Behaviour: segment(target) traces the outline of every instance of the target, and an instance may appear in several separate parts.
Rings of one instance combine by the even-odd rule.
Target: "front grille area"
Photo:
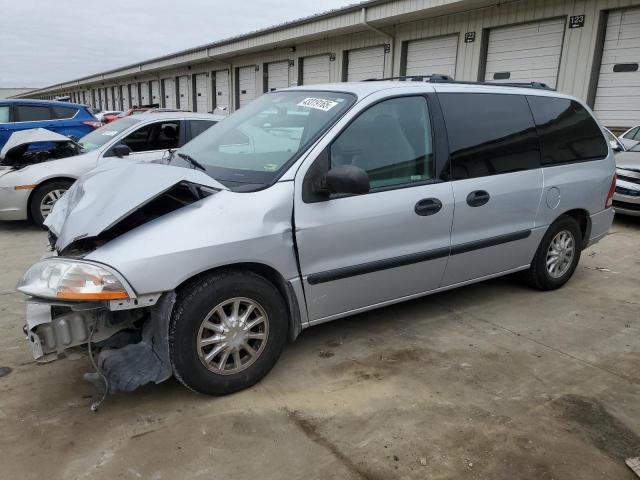
[[[618,174],[617,177],[618,180],[622,180],[628,182],[636,184],[640,184],[640,178],[632,177],[624,175]]]
[[[615,208],[617,207],[621,209],[631,210],[636,211],[640,211],[640,204],[636,204],[614,200],[613,203],[613,207]]]
[[[636,197],[636,196],[640,196],[640,190],[633,190],[625,188],[620,186],[616,186],[615,191],[616,193],[624,195]]]

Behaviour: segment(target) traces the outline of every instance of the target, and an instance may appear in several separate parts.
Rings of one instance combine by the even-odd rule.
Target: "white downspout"
[[[391,76],[392,78],[394,75],[395,40],[396,40],[394,36],[378,28],[371,25],[367,22],[367,10],[365,6],[361,10],[361,24],[370,30],[389,39],[390,50]]]

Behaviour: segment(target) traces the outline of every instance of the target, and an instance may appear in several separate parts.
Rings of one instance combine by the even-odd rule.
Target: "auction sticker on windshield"
[[[117,131],[106,131],[101,134],[104,136],[114,136],[119,132]]]
[[[337,105],[339,103],[334,101],[324,99],[316,98],[306,98],[296,105],[320,110],[324,111],[328,111]]]

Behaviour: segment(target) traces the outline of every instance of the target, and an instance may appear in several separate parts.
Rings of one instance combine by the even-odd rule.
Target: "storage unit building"
[[[564,37],[566,17],[491,29],[488,33],[488,39],[484,80],[495,82],[543,82],[552,88],[556,88]]]
[[[600,70],[599,71],[594,110],[599,118],[605,125],[623,128],[640,123],[640,72],[639,68],[640,60],[640,8],[611,11],[608,16]]]

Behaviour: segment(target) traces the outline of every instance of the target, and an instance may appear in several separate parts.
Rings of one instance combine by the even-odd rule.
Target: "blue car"
[[[79,139],[102,125],[90,112],[87,106],[79,104],[53,101],[29,100],[0,100],[0,150],[14,131],[36,128],[44,128],[74,139]]]

